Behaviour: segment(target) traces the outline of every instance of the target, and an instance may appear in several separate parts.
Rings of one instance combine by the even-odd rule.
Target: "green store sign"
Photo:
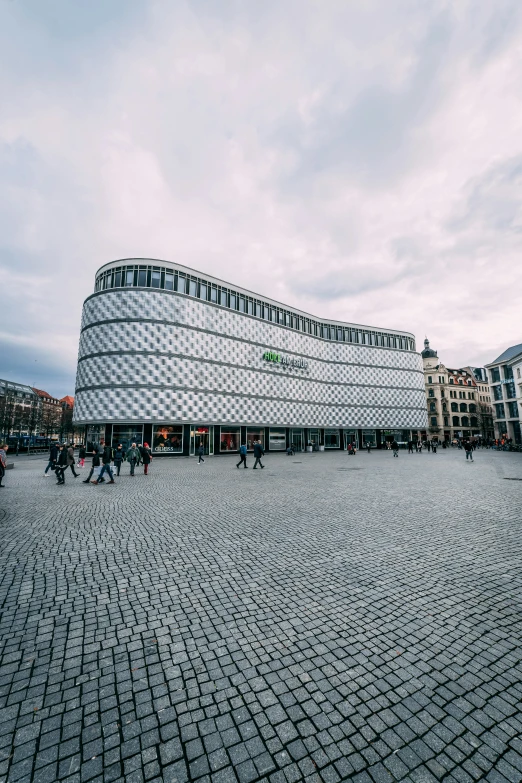
[[[290,357],[271,351],[265,351],[262,358],[266,361],[284,365],[285,366],[298,368],[308,370],[308,361],[300,358]]]

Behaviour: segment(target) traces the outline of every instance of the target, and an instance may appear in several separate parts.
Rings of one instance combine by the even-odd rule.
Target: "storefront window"
[[[339,430],[335,429],[325,429],[324,438],[325,436],[325,449],[338,448],[340,447],[340,434]]]
[[[254,441],[260,441],[263,448],[265,444],[265,432],[264,428],[258,428],[255,427],[251,428],[247,428],[247,449],[251,451],[254,446]]]
[[[363,430],[362,435],[363,441],[365,445],[370,444],[371,448],[375,448],[377,444],[376,431],[374,430]]]
[[[153,433],[152,448],[153,452],[162,453],[183,453],[183,425],[158,425],[153,427]]]
[[[134,441],[137,444],[143,444],[143,426],[140,426],[124,424],[125,425],[113,425],[112,432],[112,447],[115,448],[121,443],[125,452]]]
[[[86,450],[90,452],[94,451],[95,447],[99,445],[101,439],[104,439],[105,433],[105,425],[101,424],[95,424],[87,427],[86,442]]]
[[[351,444],[358,450],[359,448],[359,443],[358,430],[344,430],[344,448],[347,449],[348,445]]]
[[[220,428],[220,452],[234,451],[238,451],[239,447],[240,433],[240,427],[233,427],[228,426]]]
[[[320,444],[320,429],[309,429],[309,435],[308,446],[312,446],[317,451]]]
[[[272,451],[286,451],[286,429],[273,429],[271,428],[269,432],[269,449]]]

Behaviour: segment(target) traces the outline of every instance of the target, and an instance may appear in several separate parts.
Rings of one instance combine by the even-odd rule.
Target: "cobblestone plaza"
[[[43,477],[44,459],[19,458],[0,496],[0,782],[150,783],[292,783],[474,781],[522,781],[522,617],[521,526],[522,457],[515,454],[477,451],[474,464],[467,463],[463,450],[393,456],[392,452],[266,455],[264,471],[235,470],[236,457],[207,458],[201,466],[192,458],[154,460],[150,475],[130,479],[126,464],[116,485],[87,486],[67,472],[64,488]]]

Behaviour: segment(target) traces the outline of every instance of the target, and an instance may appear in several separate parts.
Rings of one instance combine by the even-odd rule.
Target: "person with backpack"
[[[111,469],[112,453],[112,449],[109,444],[105,444],[104,440],[100,440],[100,445],[102,449],[101,462],[102,460],[102,468],[97,479],[90,482],[96,485],[100,484],[102,481],[103,475],[106,471],[109,475],[110,479],[109,484],[113,484],[115,483],[113,474]]]
[[[135,477],[135,468],[139,456],[139,452],[134,441],[129,448],[126,453],[125,458],[129,463],[130,467],[130,476]]]
[[[257,464],[259,464],[261,468],[265,468],[264,467],[261,462],[261,458],[265,453],[260,441],[254,441],[254,452],[255,462],[253,468],[254,470],[257,469]]]
[[[118,478],[120,476],[121,464],[125,457],[125,453],[122,445],[121,442],[114,453],[114,463]]]
[[[47,466],[44,472],[44,477],[47,477],[49,469],[55,471],[55,468],[59,453],[58,449],[57,444],[52,444],[50,448],[49,459]]]
[[[144,475],[148,475],[148,469],[152,459],[151,451],[148,443],[145,442],[143,446],[139,450],[140,454],[144,467]]]
[[[245,444],[241,445],[239,451],[240,457],[240,461],[236,464],[236,468],[239,468],[242,463],[244,464],[244,468],[246,469],[248,467],[246,463],[247,451],[247,447]]]

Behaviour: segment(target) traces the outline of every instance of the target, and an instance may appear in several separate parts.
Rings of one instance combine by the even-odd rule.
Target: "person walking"
[[[393,456],[394,458],[399,456],[398,451],[399,453],[399,447],[398,442],[394,439],[392,443]]]
[[[428,453],[430,452],[431,448],[431,443],[428,439],[427,444],[427,449]]]
[[[58,444],[52,444],[50,448],[49,456],[49,460],[46,468],[44,472],[44,477],[48,477],[48,470],[55,470],[56,463],[58,458],[59,451],[57,445]]]
[[[94,471],[99,469],[101,460],[100,459],[100,454],[97,448],[95,448],[93,455],[91,469],[87,478],[82,483],[90,483],[91,479],[93,475]]]
[[[437,451],[437,449],[438,443],[435,441],[433,441],[432,444],[432,450],[435,455]]]
[[[240,456],[240,461],[236,464],[236,468],[239,468],[241,464],[243,464],[245,469],[248,467],[246,463],[247,451],[247,447],[244,443],[243,445],[241,445],[239,450]]]
[[[253,467],[254,470],[257,469],[257,465],[258,463],[263,470],[264,467],[261,462],[261,458],[264,454],[264,450],[262,446],[260,441],[254,441],[254,451],[255,463]]]
[[[74,446],[71,442],[67,448],[66,446],[67,456],[67,464],[65,469],[70,468],[75,478],[80,475],[75,471],[75,463]]]
[[[204,448],[202,442],[199,446],[198,451],[198,458],[199,456],[198,462],[198,466],[201,462],[205,462],[205,461],[203,457],[204,453]]]
[[[114,453],[114,463],[118,478],[120,475],[121,465],[124,458],[125,458],[125,453],[121,442]]]
[[[130,467],[130,476],[135,477],[135,467],[137,463],[139,455],[139,451],[137,448],[136,443],[132,443],[130,449],[128,449],[126,453],[125,458],[129,463]]]
[[[469,441],[465,441],[464,444],[464,448],[466,455],[466,460],[470,459],[473,463],[473,447],[471,442]]]
[[[6,468],[7,464],[7,457],[8,445],[4,443],[0,443],[0,488],[5,488],[5,486],[2,482],[5,475]]]
[[[141,443],[137,445],[137,456],[136,465],[139,466],[142,462],[142,449],[143,447]]]
[[[59,453],[57,463],[55,470],[56,475],[57,479],[57,484],[65,484],[65,479],[64,474],[67,467],[67,449],[63,443],[59,448]]]
[[[413,442],[414,441],[410,440],[408,442],[408,453],[414,454],[413,453]]]
[[[84,445],[80,445],[78,457],[79,457],[78,462],[78,466],[82,468],[84,467],[85,463],[86,453],[86,449]]]
[[[366,445],[368,454],[371,454],[371,444],[368,440],[366,443]]]
[[[90,482],[96,485],[101,484],[103,477],[103,475],[106,471],[109,475],[110,479],[109,484],[113,484],[115,483],[113,474],[111,469],[112,451],[111,447],[102,440],[101,439],[100,445],[103,449],[101,457],[102,464],[102,468],[97,479]]]
[[[148,443],[144,443],[144,444],[140,449],[141,460],[142,460],[144,467],[144,475],[148,475],[148,469],[150,464],[152,460],[151,451]]]

